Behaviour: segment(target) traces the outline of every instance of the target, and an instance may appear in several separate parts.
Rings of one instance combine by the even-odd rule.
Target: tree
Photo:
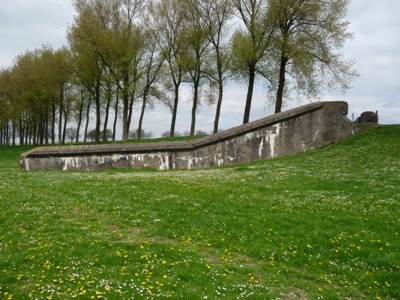
[[[79,96],[76,102],[75,101],[75,106],[73,110],[74,116],[74,118],[77,122],[77,126],[76,143],[78,142],[80,135],[80,130],[84,117],[84,111],[86,106],[90,107],[90,104],[88,100],[89,96],[87,91],[83,86],[79,86]]]
[[[186,5],[187,17],[187,24],[184,31],[184,39],[188,46],[187,51],[188,55],[186,60],[189,79],[188,81],[191,83],[193,92],[193,98],[191,120],[190,135],[194,135],[196,119],[197,109],[200,104],[201,96],[201,87],[204,83],[206,76],[206,66],[209,65],[211,56],[210,49],[210,42],[206,19],[202,17],[202,7],[199,1],[188,0],[181,4]]]
[[[155,29],[158,34],[158,41],[160,49],[168,67],[168,74],[162,79],[166,80],[164,88],[168,91],[172,91],[173,95],[170,107],[172,111],[172,117],[170,131],[171,138],[173,137],[175,132],[175,127],[179,98],[179,91],[185,75],[187,71],[187,44],[184,38],[184,32],[187,22],[187,13],[182,0],[161,0],[157,2],[151,0],[149,7],[149,11],[152,15],[153,21],[154,19]]]
[[[68,64],[65,58],[65,50],[59,50],[55,51],[49,46],[43,46],[42,48],[26,52],[17,56],[14,66],[10,70],[8,95],[16,119],[18,119],[19,126],[20,144],[23,144],[28,141],[40,145],[49,143],[50,136],[53,143],[55,142],[54,133],[55,129],[56,117],[58,113],[60,131],[62,126],[61,120],[63,115],[68,116],[66,101],[68,102],[73,99],[66,97],[66,93],[69,79],[69,75],[65,70]]]
[[[92,77],[105,81],[111,75],[121,94],[122,102],[122,109],[123,141],[128,140],[129,128],[132,115],[133,103],[137,96],[136,94],[137,82],[141,75],[140,67],[142,58],[144,51],[144,41],[142,29],[137,23],[137,18],[145,0],[74,0],[75,8],[79,12],[74,25],[70,31],[70,40],[73,45],[78,44],[80,40],[91,51],[95,54],[93,59],[100,60],[99,66],[105,66],[98,75],[103,75],[103,77]],[[100,105],[95,92],[96,110],[96,127],[97,133],[100,137]],[[87,51],[83,49],[77,49],[82,52]],[[101,84],[101,81],[96,81],[97,84]],[[96,141],[99,141],[99,137],[96,137]]]
[[[207,136],[208,134],[208,133],[202,130],[197,130],[195,134],[197,136]]]
[[[108,140],[107,133],[107,129],[109,117],[109,114],[112,103],[112,101],[118,89],[115,89],[115,85],[113,84],[113,80],[111,80],[106,75],[106,79],[103,84],[103,88],[105,93],[105,103],[106,101],[105,110],[105,116],[102,133],[101,134],[102,141],[106,141]],[[116,99],[119,97],[117,96],[114,98]]]
[[[90,119],[90,114],[92,102],[92,95],[93,94],[89,93],[88,98],[88,102],[86,108],[86,122],[84,132],[84,143],[86,143],[86,139],[87,141]],[[98,135],[97,130],[95,130],[95,137]],[[97,116],[96,118],[96,125],[97,123]]]
[[[102,141],[104,142],[109,141],[107,140],[112,139],[113,135],[113,133],[111,129],[106,129],[105,132],[100,133],[106,138]]]
[[[268,10],[269,2],[265,0],[232,0],[238,14],[242,20],[245,28],[236,30],[232,38],[233,63],[232,70],[236,73],[239,78],[247,78],[248,86],[244,115],[243,119],[243,123],[249,122],[251,106],[256,75],[259,74],[267,78],[267,74],[265,74],[260,66],[260,62],[264,59],[271,49],[271,39],[274,29],[273,23],[268,18]]]
[[[16,125],[13,117],[12,102],[11,104],[12,95],[10,83],[10,77],[11,73],[9,69],[2,69],[0,72],[0,146],[9,145],[10,139],[11,134],[13,141],[13,145],[15,145],[15,126],[10,126],[10,123]]]
[[[228,77],[227,74],[230,66],[231,58],[231,52],[227,45],[226,41],[227,29],[225,28],[230,19],[233,17],[233,8],[230,0],[206,0],[202,1],[199,1],[200,8],[199,13],[204,22],[205,29],[208,33],[208,38],[213,49],[212,57],[213,56],[211,67],[209,70],[206,70],[207,74],[217,86],[218,92],[214,125],[214,133],[218,132],[219,122],[224,91],[224,83]]]
[[[28,116],[23,125],[29,126],[27,130],[29,137],[29,141],[36,145],[44,142],[48,130],[43,130],[49,125],[48,120],[51,109],[53,92],[51,84],[47,79],[51,76],[45,75],[44,60],[41,58],[46,57],[46,51],[52,51],[49,49],[36,49],[32,51],[27,51],[23,54],[18,55],[12,70],[12,79],[11,83],[14,87],[13,100],[15,104],[19,105],[21,109]]]
[[[73,127],[68,127],[66,130],[66,134],[69,139],[72,144],[74,140],[75,139],[77,138],[77,128]]]
[[[153,107],[154,103],[153,99],[162,100],[162,93],[158,87],[158,80],[163,71],[164,61],[164,57],[159,47],[157,33],[155,29],[155,23],[149,12],[144,21],[144,26],[146,29],[144,33],[146,49],[143,61],[144,61],[143,74],[139,83],[139,88],[142,94],[142,103],[137,132],[137,138],[141,140],[142,130],[142,126],[145,112],[148,107]]]
[[[170,131],[166,131],[162,133],[161,136],[161,137],[166,138],[171,136],[171,135]],[[176,133],[175,131],[173,137],[180,137],[182,136],[180,132],[176,131]],[[189,132],[187,132],[187,135],[189,135]]]
[[[153,137],[153,133],[151,132],[147,132],[143,129],[142,128],[139,136],[138,131],[138,129],[130,131],[129,138],[132,139],[149,139]]]
[[[80,84],[84,85],[90,94],[95,106],[96,125],[94,130],[95,134],[94,139],[96,143],[100,142],[101,122],[101,96],[102,91],[101,86],[104,79],[105,66],[98,50],[98,42],[102,40],[99,37],[99,28],[101,28],[99,21],[100,17],[96,13],[90,5],[95,0],[74,0],[74,5],[78,14],[75,18],[74,24],[69,28],[67,36],[74,62],[75,75],[79,78]]]
[[[135,23],[137,17],[143,6],[144,0],[127,0],[121,1],[109,0],[110,2],[106,7],[114,7],[110,18],[103,26],[107,28],[106,34],[104,51],[101,56],[104,62],[115,77],[115,81],[122,95],[122,115],[123,133],[122,140],[126,141],[128,138],[133,106],[133,102],[136,97],[138,82],[142,75],[141,64],[145,51],[145,40],[143,30],[140,26]]]
[[[56,114],[58,111],[58,129],[59,143],[64,143],[66,136],[66,129],[68,121],[70,121],[74,103],[76,100],[75,87],[71,85],[71,66],[70,53],[68,49],[64,47],[54,51],[50,48],[42,52],[43,63],[41,76],[48,82],[47,90],[52,91],[52,107],[53,113],[51,131],[52,142],[55,143],[55,132],[54,134],[56,119]]]
[[[295,90],[303,93],[309,97],[317,97],[325,86],[331,89],[338,88],[344,91],[350,88],[349,82],[359,74],[353,69],[353,61],[346,61],[338,51],[342,48],[345,42],[353,36],[347,30],[349,23],[344,20],[349,0],[270,0],[270,8],[268,19],[272,21],[276,29],[273,36],[274,44],[274,53],[269,61],[271,65],[276,65],[278,71],[273,82],[273,88],[276,88],[275,113],[281,112],[285,90],[288,84],[287,77],[293,80],[292,84]]]
[[[96,138],[97,132],[96,134],[96,129],[92,129],[94,130],[90,130],[87,135],[87,138],[92,142],[96,142]]]

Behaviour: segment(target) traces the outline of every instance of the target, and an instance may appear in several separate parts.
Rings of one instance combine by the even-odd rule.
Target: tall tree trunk
[[[40,145],[45,145],[46,129],[46,120],[47,118],[44,113],[43,113],[41,117],[40,124],[40,141]]]
[[[39,119],[38,126],[38,144],[40,145],[44,145],[44,119],[43,114],[41,114]]]
[[[79,141],[80,132],[80,128],[82,123],[83,112],[84,104],[84,97],[83,92],[81,92],[81,96],[80,101],[78,115],[77,129],[76,136],[76,143],[80,142]]]
[[[115,112],[114,118],[113,131],[113,141],[115,141],[116,137],[117,122],[118,118],[118,113],[119,97],[119,90],[117,86],[116,99],[114,110]]]
[[[26,115],[25,116],[25,122],[23,122],[23,128],[22,130],[24,134],[23,137],[24,135],[24,142],[20,145],[28,145],[28,138],[30,131],[29,127],[30,127],[29,121]]]
[[[49,145],[49,118],[46,118],[45,121],[45,144],[48,145]]]
[[[12,122],[13,123],[12,128],[13,139],[12,140],[13,146],[16,146],[16,123],[14,118]]]
[[[59,109],[59,114],[58,135],[58,143],[61,144],[62,142],[62,127],[63,121],[62,123],[63,119],[63,111],[62,104],[60,104]]]
[[[63,130],[62,139],[62,144],[65,144],[66,135],[66,131],[68,120],[67,115],[69,115],[69,113],[70,112],[66,111],[64,113],[65,118],[64,116],[64,120]]]
[[[18,123],[19,131],[19,142],[20,146],[24,146],[24,139],[25,133],[24,129],[25,125],[25,122],[23,122],[23,117],[21,114],[21,117],[19,119],[19,125]]]
[[[126,142],[129,138],[129,131],[131,115],[132,107],[129,93],[128,88],[130,85],[130,78],[126,67],[124,64],[123,81],[122,99],[123,101],[123,121],[122,119],[123,126],[122,141]]]
[[[129,104],[129,96],[127,91],[125,87],[123,90],[123,113],[122,120],[123,126],[122,141],[127,141],[129,136],[128,116]]]
[[[170,137],[174,137],[175,133],[175,126],[177,113],[179,97],[179,93],[180,83],[179,83],[175,85],[175,93],[174,104],[173,108],[171,124],[170,131]]]
[[[59,99],[60,103],[59,108],[59,139],[58,141],[60,145],[62,142],[62,124],[63,112],[64,104],[63,106],[64,100],[64,89],[62,85],[60,89]]]
[[[282,54],[280,63],[279,80],[278,88],[277,93],[275,109],[275,113],[277,113],[281,112],[283,101],[283,95],[285,83],[285,77],[286,67],[288,60],[289,59]]]
[[[103,131],[102,138],[103,142],[106,142],[107,140],[107,129],[109,116],[109,112],[111,103],[111,92],[110,95],[108,97],[106,107],[105,114],[105,118],[103,127]]]
[[[218,99],[216,108],[216,112],[215,116],[213,133],[217,133],[219,129],[219,121],[221,109],[223,97],[224,90],[223,89],[223,82],[221,78],[218,80],[219,90]]]
[[[0,126],[0,146],[5,146],[6,142],[5,143],[6,137],[6,130],[4,126],[4,123],[3,126]]]
[[[31,137],[32,143],[33,145],[37,145],[38,143],[38,141],[37,136],[38,138],[37,131],[38,133],[37,126],[37,121],[35,120],[33,120],[33,123],[31,129],[32,134],[31,132],[32,139]]]
[[[195,132],[196,115],[198,103],[198,91],[199,87],[197,82],[196,81],[194,88],[193,104],[192,106],[191,121],[190,136],[194,136]]]
[[[27,118],[29,117],[26,117],[26,126],[25,137],[25,141],[24,145],[31,145],[31,134],[32,130],[31,127],[33,126],[32,122],[33,121]]]
[[[56,122],[56,108],[55,103],[53,103],[52,108],[52,128],[51,137],[52,143],[54,146],[55,142],[55,138]]]
[[[135,98],[135,94],[134,94],[132,95],[131,95],[129,103],[128,118],[128,139],[129,137],[129,129],[131,128],[131,124],[133,112],[133,106]]]
[[[251,105],[253,94],[255,79],[255,64],[251,64],[249,67],[249,81],[245,108],[243,120],[243,124],[245,124],[249,122],[250,117]]]
[[[140,117],[139,116],[139,121],[137,133],[137,138],[140,139],[143,137],[141,136],[142,130],[142,125],[146,108],[148,92],[147,89],[144,92],[143,96],[143,100]]]
[[[4,144],[4,138],[5,130],[3,126],[3,130],[1,126],[0,127],[0,146],[4,146],[5,142]]]
[[[10,146],[10,140],[9,131],[10,133],[9,126],[9,122],[7,119],[5,126],[5,142],[6,146]]]
[[[95,143],[100,143],[100,138],[101,120],[101,112],[100,93],[100,84],[99,80],[96,84],[95,91],[95,96],[96,114],[96,119],[95,138]]]
[[[91,99],[92,96],[89,92],[89,99],[87,108],[86,113],[86,120],[84,136],[84,141],[82,142],[86,143],[87,139],[88,132],[88,128],[90,120],[90,115]]]
[[[1,127],[4,129],[1,130],[0,145],[3,146],[7,146],[7,130],[8,132],[7,126],[7,122],[4,122]]]
[[[125,142],[128,140],[129,136],[129,121],[130,117],[129,112],[130,105],[128,88],[129,84],[129,75],[123,74],[124,80],[124,86],[122,90],[122,141]]]

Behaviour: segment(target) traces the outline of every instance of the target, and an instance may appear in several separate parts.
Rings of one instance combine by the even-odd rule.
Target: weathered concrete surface
[[[346,102],[336,101],[338,102],[319,102],[306,105],[226,130],[210,136],[186,142],[173,142],[79,146],[40,147],[24,153],[20,156],[20,166],[27,171],[42,170],[100,170],[110,168],[143,168],[147,167],[159,170],[168,170],[200,168],[233,164],[261,160],[308,151],[329,144],[354,133],[354,124],[347,118],[348,106]]]
[[[378,122],[378,111],[374,112],[370,111],[366,111],[361,114],[360,117],[357,118],[355,122],[356,124],[365,123],[372,123],[377,124]]]

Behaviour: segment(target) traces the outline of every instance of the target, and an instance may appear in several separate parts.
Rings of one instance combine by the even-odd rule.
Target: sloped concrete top
[[[191,144],[197,147],[205,146],[211,144],[236,137],[247,133],[252,132],[265,127],[271,126],[278,123],[283,122],[289,119],[295,118],[323,108],[324,104],[329,103],[331,104],[335,102],[315,102],[296,108],[283,112],[279,113],[263,118],[241,125],[234,127],[230,129],[219,132],[218,133],[191,141]],[[347,107],[347,103],[341,101],[335,103],[341,103]]]

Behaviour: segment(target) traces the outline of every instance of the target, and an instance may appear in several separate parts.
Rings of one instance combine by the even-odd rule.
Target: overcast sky
[[[320,100],[343,100],[349,103],[349,119],[356,118],[363,111],[379,111],[379,122],[383,124],[400,124],[400,0],[352,0],[349,7],[347,18],[351,23],[349,31],[354,33],[354,40],[348,42],[343,50],[345,57],[356,60],[356,69],[362,75],[353,82],[353,88],[344,95],[340,93],[326,94]],[[70,0],[18,0],[8,1],[0,0],[0,68],[6,68],[12,66],[14,57],[28,50],[40,49],[42,45],[50,44],[55,50],[67,44],[66,33],[68,25],[73,23],[73,17],[75,13]],[[220,128],[225,129],[242,124],[246,92],[246,86],[230,85],[226,88],[220,123]],[[171,116],[167,109],[157,109],[146,114],[144,122],[144,130],[153,132],[156,137],[169,129]],[[254,96],[251,114],[251,121],[272,114],[273,110],[266,104],[265,95],[260,87]],[[190,129],[190,96],[187,92],[180,102],[176,130],[183,132]],[[209,132],[213,129],[214,109],[203,107],[198,111],[196,128]],[[293,102],[283,109],[295,107],[300,103]],[[136,115],[131,128],[137,128],[137,115]]]

